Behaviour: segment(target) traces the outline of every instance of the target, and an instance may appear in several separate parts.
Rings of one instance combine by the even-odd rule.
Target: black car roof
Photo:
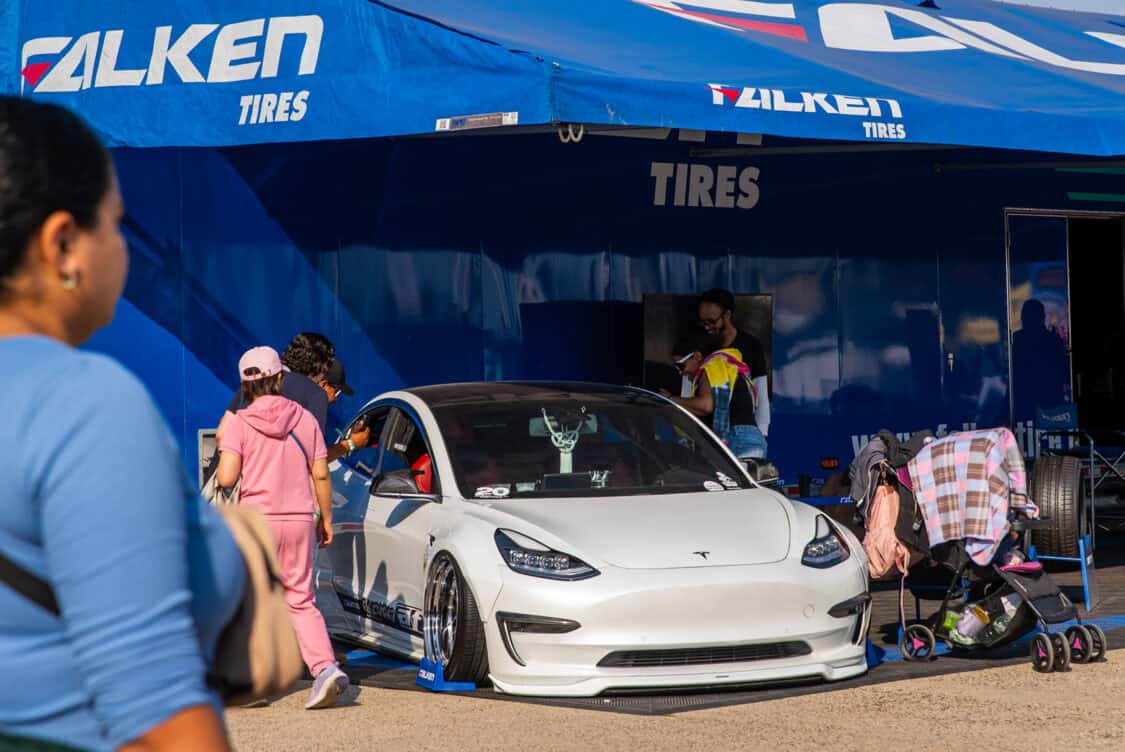
[[[593,402],[626,402],[649,401],[653,404],[665,404],[659,397],[643,390],[632,387],[594,383],[570,382],[501,381],[497,382],[475,382],[437,385],[413,388],[403,390],[420,398],[432,409],[455,405],[571,399]]]

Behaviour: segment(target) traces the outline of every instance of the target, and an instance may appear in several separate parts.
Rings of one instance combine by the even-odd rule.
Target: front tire
[[[455,560],[447,553],[442,552],[433,560],[427,578],[423,616],[425,653],[429,660],[442,666],[445,679],[449,681],[484,683],[488,674],[488,663],[485,636],[475,598]]]

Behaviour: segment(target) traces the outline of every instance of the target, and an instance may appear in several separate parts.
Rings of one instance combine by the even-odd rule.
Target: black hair
[[[79,227],[90,230],[98,224],[98,208],[110,187],[112,166],[109,154],[89,127],[75,114],[59,106],[21,98],[0,96],[0,295],[5,282],[20,269],[35,234],[51,214],[57,211],[70,212]]]
[[[317,377],[322,377],[335,357],[335,349],[333,344],[325,337],[319,333],[303,332],[295,335],[280,357],[282,363],[294,372],[302,374],[310,378]]]
[[[712,288],[701,294],[699,298],[699,303],[709,303],[717,305],[724,310],[733,312],[735,309],[735,299],[733,294],[728,290],[720,288]]]
[[[247,405],[252,403],[259,397],[270,395],[281,395],[281,381],[283,374],[279,373],[273,376],[250,381],[242,381],[240,389],[243,403]],[[250,376],[260,372],[256,367],[247,368],[245,375]]]
[[[1023,304],[1021,310],[1021,326],[1027,328],[1038,327],[1042,328],[1045,324],[1046,320],[1046,310],[1044,304],[1040,301],[1034,298],[1029,298]]]

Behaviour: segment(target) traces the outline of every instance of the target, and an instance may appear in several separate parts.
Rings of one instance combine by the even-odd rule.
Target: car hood
[[[535,528],[548,532],[561,542],[564,552],[595,558],[615,566],[630,569],[650,569],[763,564],[780,561],[788,555],[790,544],[790,520],[785,508],[788,502],[774,492],[751,490],[661,495],[567,499],[513,499],[485,505],[511,518],[500,525],[535,538]]]

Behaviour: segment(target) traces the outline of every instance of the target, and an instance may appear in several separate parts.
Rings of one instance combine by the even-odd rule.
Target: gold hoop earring
[[[71,291],[75,290],[78,284],[78,273],[73,274],[67,274],[62,276],[61,283],[62,288],[67,291]]]

